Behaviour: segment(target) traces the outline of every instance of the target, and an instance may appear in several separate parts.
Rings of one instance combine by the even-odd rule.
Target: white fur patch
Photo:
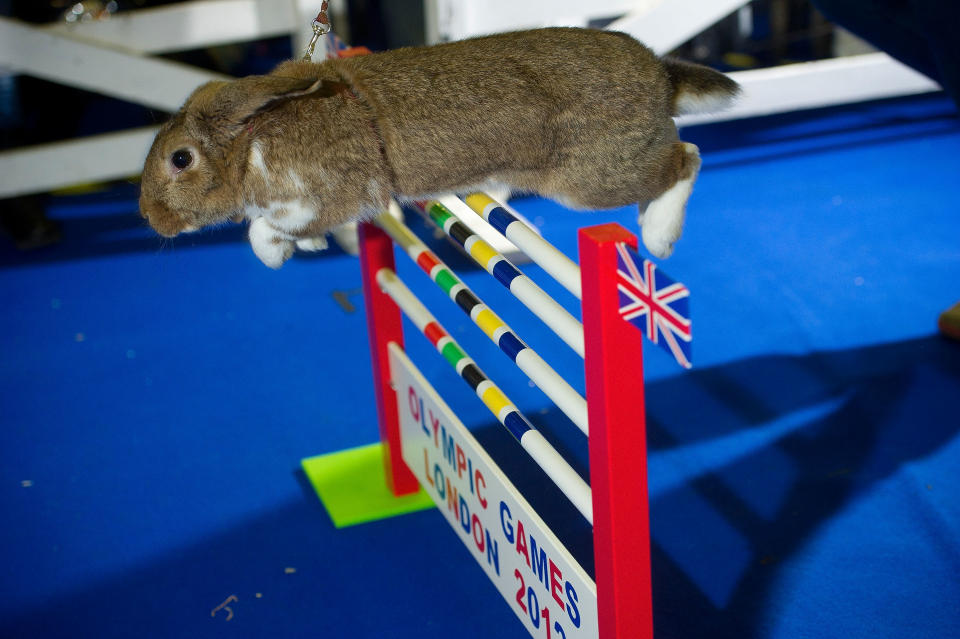
[[[367,192],[372,201],[376,202],[380,200],[381,194],[381,186],[377,180],[373,178],[368,179]]]
[[[288,178],[291,182],[294,188],[299,192],[305,192],[305,186],[302,180],[299,176],[294,169],[288,169]]]
[[[298,249],[310,252],[315,252],[325,250],[328,248],[328,243],[325,237],[315,237],[311,238],[301,239],[296,241],[296,246]]]
[[[251,221],[261,217],[267,216],[270,212],[268,209],[262,208],[254,204],[247,204],[243,211],[243,215]]]
[[[682,115],[717,112],[726,109],[733,101],[736,97],[727,92],[705,93],[699,93],[680,90],[675,97],[675,108],[678,115]]]
[[[251,145],[250,154],[248,161],[249,166],[259,172],[264,179],[269,179],[269,174],[268,169],[264,159],[262,149],[258,141],[254,141]]]
[[[274,227],[289,233],[294,233],[301,230],[318,217],[318,211],[301,200],[291,200],[287,201],[277,201],[271,202],[265,207],[261,207],[254,204],[248,204],[243,211],[244,216],[251,220],[255,220],[262,217],[268,218]]]
[[[283,264],[294,252],[294,239],[272,227],[266,218],[260,217],[253,220],[249,230],[249,240],[252,248],[257,257],[267,266],[274,269],[280,268]]]
[[[637,218],[641,226],[643,243],[652,254],[659,258],[666,258],[672,254],[674,245],[682,233],[685,216],[685,208],[699,170],[699,155],[696,156],[697,165],[691,176],[677,182],[655,200],[649,203],[645,211]],[[688,143],[689,150],[696,153],[697,147]]]
[[[271,224],[277,228],[289,232],[296,232],[303,229],[318,217],[318,211],[301,200],[271,202],[267,208]]]

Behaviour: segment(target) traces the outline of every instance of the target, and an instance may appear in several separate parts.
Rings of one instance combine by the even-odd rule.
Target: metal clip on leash
[[[321,9],[317,16],[312,23],[313,35],[305,50],[302,60],[307,61],[311,61],[313,56],[316,44],[321,36],[325,35],[330,32],[331,28],[330,22],[327,15],[328,1],[324,0],[321,5]]]

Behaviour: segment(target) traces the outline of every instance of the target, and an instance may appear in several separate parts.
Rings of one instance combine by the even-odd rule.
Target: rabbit
[[[139,209],[154,230],[166,237],[243,217],[250,219],[249,239],[256,256],[269,267],[279,268],[295,251],[325,249],[324,233],[345,224],[371,218],[386,210],[392,197],[404,202],[432,198],[435,194],[500,188],[542,195],[574,209],[606,209],[638,202],[642,240],[653,256],[668,258],[681,234],[687,201],[701,164],[697,146],[679,141],[673,116],[723,108],[737,96],[740,86],[723,74],[702,66],[658,56],[626,33],[577,28],[546,28],[487,36],[425,47],[412,47],[315,63],[299,60],[284,61],[269,74],[208,83],[195,90],[178,113],[161,128],[145,160]]]

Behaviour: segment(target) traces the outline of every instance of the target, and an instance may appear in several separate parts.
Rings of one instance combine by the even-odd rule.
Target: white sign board
[[[552,639],[597,638],[596,585],[487,454],[398,346],[390,344],[390,360],[392,379],[398,396],[403,458],[449,522],[454,532],[466,546],[532,636]]]

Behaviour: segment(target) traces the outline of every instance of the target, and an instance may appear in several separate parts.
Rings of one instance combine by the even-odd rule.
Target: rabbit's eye
[[[183,149],[175,151],[171,157],[171,161],[174,167],[179,170],[182,170],[188,167],[193,161],[193,157],[189,150]]]

